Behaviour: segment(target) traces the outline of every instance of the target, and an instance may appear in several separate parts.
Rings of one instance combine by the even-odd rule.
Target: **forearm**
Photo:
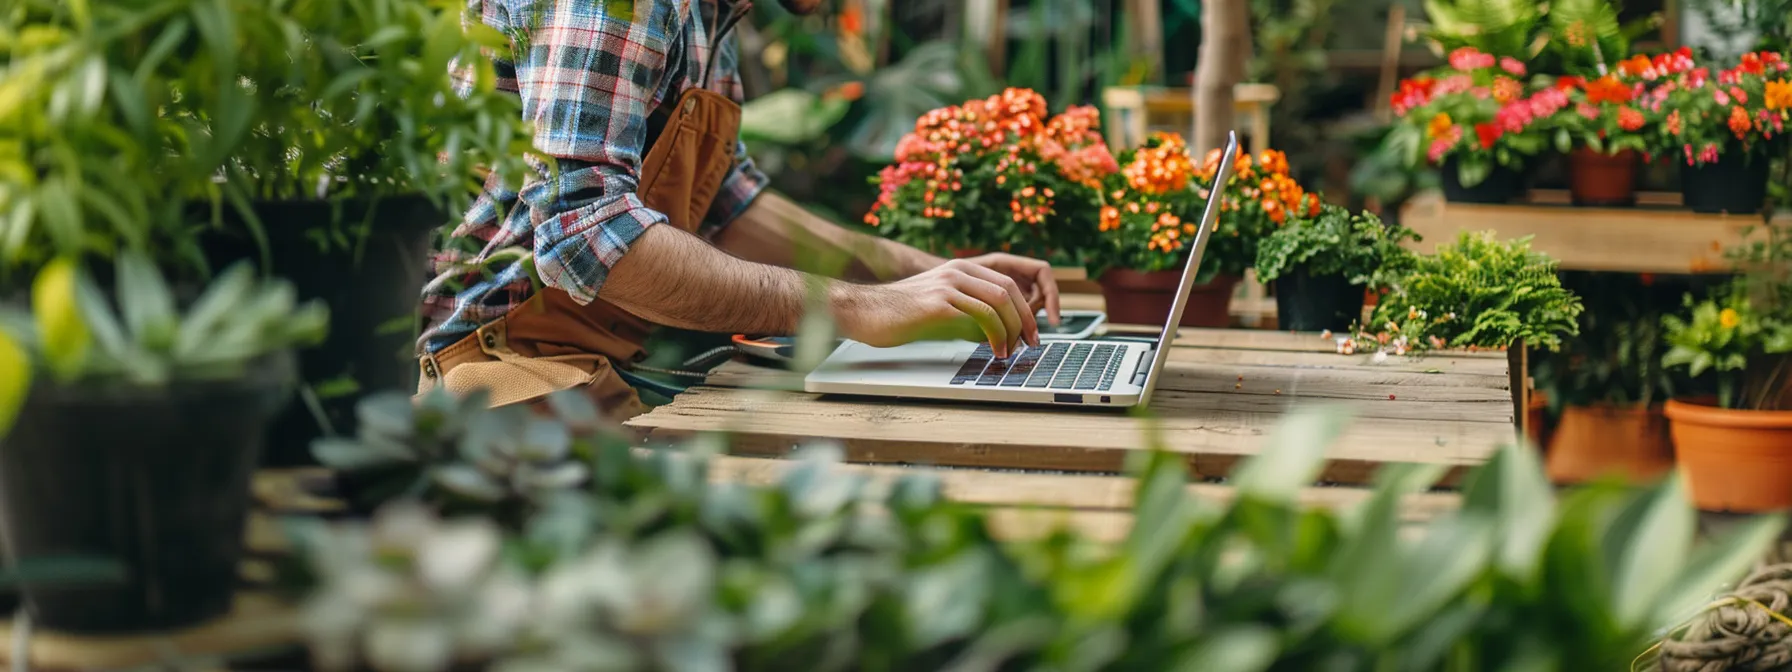
[[[938,265],[943,260],[900,243],[848,230],[814,215],[781,195],[766,190],[716,238],[716,243],[723,249],[744,259],[787,268],[802,268],[832,277],[865,282],[886,282],[908,277]]]
[[[649,227],[632,244],[627,252],[611,269],[597,296],[657,324],[700,331],[778,335],[794,333],[805,309],[809,280],[819,280],[792,270],[736,258],[691,235],[664,225]]]

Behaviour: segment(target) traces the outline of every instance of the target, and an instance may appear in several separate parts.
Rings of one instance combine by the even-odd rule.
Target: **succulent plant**
[[[382,671],[439,672],[457,660],[504,672],[792,670],[1092,670],[1195,669],[1212,672],[1523,669],[1620,670],[1658,634],[1748,567],[1782,529],[1783,517],[1756,518],[1693,553],[1695,516],[1676,479],[1644,491],[1598,486],[1571,493],[1559,504],[1533,453],[1508,447],[1470,477],[1460,511],[1433,520],[1423,535],[1406,535],[1398,506],[1404,494],[1429,486],[1441,472],[1421,467],[1389,466],[1369,502],[1345,512],[1303,509],[1296,495],[1316,477],[1345,420],[1335,409],[1295,412],[1281,424],[1267,449],[1233,474],[1236,496],[1226,504],[1192,497],[1179,456],[1142,451],[1130,470],[1138,480],[1133,530],[1118,546],[1102,549],[1067,532],[1025,542],[996,542],[982,512],[944,500],[931,479],[910,477],[881,488],[829,467],[839,451],[814,448],[772,488],[709,483],[705,453],[716,446],[640,451],[571,431],[574,455],[590,446],[591,487],[548,491],[521,520],[471,518],[440,524],[399,501],[368,532],[349,527],[347,541],[321,544],[313,637]]]
[[[355,438],[324,438],[315,443],[312,450],[321,463],[346,473],[362,503],[377,503],[405,493],[477,507],[491,507],[513,504],[536,505],[553,492],[579,487],[589,482],[590,470],[574,451],[574,432],[583,432],[586,437],[613,436],[588,399],[572,391],[552,396],[553,417],[544,417],[523,406],[491,408],[482,392],[460,397],[438,389],[414,403],[409,396],[396,392],[371,395],[358,404],[359,431]]]

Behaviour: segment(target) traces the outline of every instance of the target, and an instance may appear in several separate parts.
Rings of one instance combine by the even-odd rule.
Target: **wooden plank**
[[[1636,196],[1636,205],[1651,208],[1683,208],[1683,195],[1679,192],[1637,191]],[[1528,190],[1525,201],[1534,205],[1572,205],[1572,193],[1566,189],[1533,189]]]
[[[938,479],[945,498],[970,504],[1013,507],[1039,506],[1096,510],[1129,510],[1133,505],[1136,480],[1121,476],[1002,471],[974,469],[937,469],[842,463],[828,466],[829,473],[860,475],[869,478],[873,495],[900,477],[923,475]],[[793,460],[729,456],[713,456],[709,480],[758,486],[772,485],[799,462]],[[1400,511],[1403,520],[1424,521],[1460,507],[1460,496],[1454,493],[1414,493],[1403,499]],[[1314,508],[1343,509],[1365,502],[1372,493],[1369,489],[1349,487],[1310,487],[1298,494],[1301,505]],[[1236,495],[1230,486],[1206,483],[1192,483],[1187,487],[1194,496],[1226,503]]]
[[[794,447],[817,439],[841,442],[850,461],[1104,472],[1119,472],[1127,453],[1153,446],[1189,455],[1195,470],[1205,476],[1226,475],[1238,459],[1255,454],[1280,412],[1297,399],[1257,397],[1251,411],[1213,408],[1227,395],[1168,392],[1153,406],[1157,419],[1137,418],[1113,413],[1055,409],[1050,413],[999,406],[911,402],[900,404],[850,399],[822,399],[806,393],[698,387],[681,396],[678,401],[630,421],[628,426],[649,430],[656,440],[709,432],[730,432],[736,454],[782,456]],[[1462,467],[1483,463],[1499,445],[1512,442],[1516,435],[1510,417],[1504,423],[1389,419],[1354,421],[1332,448],[1323,481],[1365,484],[1382,463],[1413,462]]]
[[[1695,273],[1728,272],[1732,266],[1723,258],[1725,250],[1766,234],[1759,215],[1698,214],[1682,210],[1647,208],[1580,208],[1567,206],[1499,205],[1447,203],[1435,193],[1416,197],[1406,205],[1400,222],[1422,235],[1425,240],[1410,246],[1425,253],[1456,239],[1460,232],[1492,230],[1503,240],[1533,235],[1532,248],[1557,260],[1562,269],[1648,273]]]
[[[203,625],[175,632],[117,636],[90,636],[34,631],[28,644],[30,666],[35,669],[64,671],[111,670],[137,667],[178,656],[208,656],[252,651],[292,645],[299,641],[298,615],[281,601],[267,594],[249,593],[240,596],[230,615]],[[0,621],[0,660],[11,661],[15,656],[13,627],[11,621]]]

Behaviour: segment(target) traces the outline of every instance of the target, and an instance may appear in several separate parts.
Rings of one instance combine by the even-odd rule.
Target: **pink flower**
[[[1504,57],[1499,60],[1500,67],[1509,73],[1515,76],[1523,76],[1527,73],[1524,64],[1513,58],[1509,57]]]
[[[1746,105],[1748,101],[1748,97],[1746,92],[1738,87],[1733,87],[1729,90],[1732,96],[1738,104]]]
[[[1587,103],[1580,103],[1576,109],[1577,113],[1589,120],[1597,119],[1599,115],[1599,111],[1597,107]]]
[[[1475,87],[1470,90],[1471,95],[1478,99],[1484,100],[1490,98],[1492,94],[1491,90],[1487,87]]]
[[[1461,139],[1462,131],[1460,126],[1452,126],[1444,135],[1439,137],[1430,145],[1427,155],[1430,162],[1434,164],[1440,163],[1444,155],[1448,153]]]
[[[1549,88],[1534,94],[1528,101],[1533,117],[1546,117],[1554,114],[1568,104],[1569,100],[1566,92],[1555,88]]]
[[[1720,89],[1715,89],[1713,93],[1714,100],[1720,105],[1727,106],[1731,104],[1730,97],[1725,92]]]
[[[1433,98],[1445,95],[1464,92],[1473,87],[1473,80],[1472,76],[1459,74],[1450,76],[1438,81],[1433,94]]]
[[[1496,61],[1494,56],[1479,51],[1471,47],[1462,47],[1450,52],[1448,59],[1451,67],[1463,71],[1470,71],[1494,66]]]

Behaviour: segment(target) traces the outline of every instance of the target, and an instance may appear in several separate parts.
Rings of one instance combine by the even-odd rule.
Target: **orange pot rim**
[[[1662,411],[1670,420],[1683,423],[1712,426],[1757,429],[1779,429],[1792,430],[1792,411],[1723,409],[1712,403],[1703,403],[1711,400],[1676,399],[1667,401]]]
[[[1568,405],[1564,407],[1564,412],[1575,410],[1586,412],[1613,414],[1640,414],[1661,413],[1665,406],[1665,402],[1654,402],[1647,404],[1637,403],[1621,405],[1609,402],[1598,402],[1593,404],[1575,405]]]

